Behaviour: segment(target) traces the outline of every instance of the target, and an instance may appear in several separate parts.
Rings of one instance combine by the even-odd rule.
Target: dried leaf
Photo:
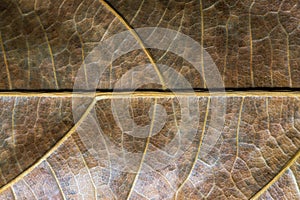
[[[297,73],[300,68],[300,5],[297,0],[285,1],[251,1],[203,0],[179,1],[85,0],[81,1],[43,0],[4,0],[0,5],[0,109],[0,199],[251,199],[300,199],[299,185],[300,177],[299,164],[300,150],[300,101],[298,92],[285,91],[279,92],[267,92],[262,89],[297,89],[300,85],[300,79]],[[167,28],[184,34],[203,46],[199,51],[192,52],[200,62],[200,68],[196,69],[192,62],[186,59],[191,51],[184,42],[176,44],[170,43],[167,49],[150,48],[149,40],[134,28],[153,27]],[[138,48],[130,52],[115,54],[119,58],[109,57],[111,63],[105,69],[99,81],[97,73],[93,73],[93,53],[100,43],[127,30]],[[209,77],[219,77],[207,62],[206,52],[211,56],[224,82],[224,87],[233,91],[225,93],[213,93]],[[193,89],[207,89],[209,92],[195,91],[181,91],[187,84],[176,84],[185,79]],[[120,47],[131,39],[127,38],[109,45]],[[175,81],[173,94],[163,90]],[[259,91],[236,91],[243,88],[254,88]],[[87,89],[92,91],[81,91],[77,93],[72,89]],[[132,94],[126,90],[142,90]],[[159,41],[172,35],[162,35]],[[185,50],[179,53],[181,46]],[[150,69],[146,75],[144,69]]]

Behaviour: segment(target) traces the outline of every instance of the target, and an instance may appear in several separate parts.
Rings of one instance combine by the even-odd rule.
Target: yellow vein
[[[26,187],[28,187],[29,190],[32,194],[36,200],[38,200],[38,198],[32,189],[28,184],[26,181],[27,180],[22,180]]]
[[[300,91],[282,91],[278,92],[268,91],[261,91],[240,91],[232,92],[234,91],[224,92],[208,92],[204,91],[186,92],[176,92],[176,94],[169,92],[144,91],[137,91],[133,93],[124,91],[116,92],[96,92],[95,95],[97,100],[117,98],[126,98],[130,97],[134,98],[139,97],[147,97],[152,98],[157,97],[167,97],[165,98],[180,96],[192,96],[196,95],[198,97],[207,97],[211,96],[222,97],[226,98],[227,97],[286,97],[300,97]],[[9,97],[39,97],[62,98],[68,97],[72,98],[79,97],[84,97],[91,98],[91,92],[73,92],[75,93],[69,92],[45,92],[47,93],[39,92],[0,92],[0,98]]]
[[[160,18],[160,19],[156,26],[159,27],[163,20],[166,14],[166,12],[167,12],[169,7],[170,1],[168,1],[167,6],[166,6],[164,11]],[[181,21],[180,24],[182,24]]]
[[[30,55],[30,49],[27,37],[26,37],[25,41],[26,39],[27,54],[27,58],[28,72],[28,88],[30,85],[30,78],[31,74],[30,69],[31,71]]]
[[[12,134],[11,138],[12,136],[12,143],[14,147],[15,145],[15,111],[17,98],[16,100],[15,98],[12,111],[11,124]]]
[[[206,128],[207,121],[209,110],[211,98],[209,97],[207,101],[207,104],[205,116],[203,124],[202,132],[201,135],[198,147],[193,163],[191,168],[187,176],[180,186],[179,186],[178,190],[177,190],[175,195],[175,199],[177,199],[178,194],[183,187],[189,179],[194,169],[197,162],[198,158],[200,154],[202,144]]]
[[[146,143],[142,157],[140,163],[139,167],[133,182],[130,190],[126,199],[129,200],[133,191],[137,181],[141,172],[145,157],[147,152],[151,137],[154,125],[155,117],[156,112],[157,98],[155,98],[154,107],[152,114],[152,117],[150,127],[149,133],[147,138]]]
[[[17,98],[16,100],[15,98],[12,111],[11,124],[12,134],[11,138],[12,136],[12,143],[14,147],[15,147],[15,111]],[[15,148],[14,149],[13,147],[14,156],[16,160],[17,165],[21,173],[22,171],[22,167],[20,165],[19,161],[18,161],[16,153]]]
[[[42,98],[40,97],[38,100],[36,110],[36,115],[34,127],[37,127],[37,124],[39,120],[40,116],[38,115],[40,115],[39,110],[40,112],[40,107]],[[33,144],[36,144],[36,137],[34,137],[33,142]]]
[[[290,50],[289,39],[289,35],[285,30],[286,34],[286,38],[287,48],[286,46],[287,50],[287,57],[288,71],[289,77],[290,87],[292,87],[292,80],[291,73],[290,58]]]
[[[234,167],[236,164],[238,158],[236,157],[234,162],[231,168],[230,173],[230,177],[231,181],[234,185],[235,188],[238,188],[237,184],[239,184],[235,182],[232,176],[232,175],[234,172],[233,171],[235,168]],[[244,193],[240,193],[242,194],[244,198],[239,198],[242,199],[247,199],[247,197]],[[247,170],[249,170],[248,166],[246,166],[247,168]]]
[[[82,59],[84,72],[86,84],[87,89],[88,87],[88,82],[87,73],[85,61],[84,46],[83,40],[79,32],[77,30],[77,34],[79,38],[81,45]]]
[[[51,172],[56,182],[62,196],[63,200],[66,200],[66,198],[64,194],[61,186],[55,172],[50,163],[46,160],[45,161]]]
[[[113,63],[110,62],[109,67],[109,88],[112,88],[112,84],[113,68]],[[107,27],[105,32],[102,37],[101,40],[104,38],[106,38],[107,35],[109,30],[112,28],[110,27],[114,25],[114,21],[119,19],[115,18],[110,22],[110,23],[108,27]]]
[[[10,188],[12,193],[15,200],[17,200],[17,196],[12,186],[11,188]]]
[[[0,31],[0,40],[1,48],[3,55],[3,57],[6,69],[7,76],[9,88],[11,91],[12,87],[12,84],[10,76],[10,72],[9,70],[7,58],[6,53],[3,42],[2,38],[2,34]]]
[[[182,13],[182,18],[181,16],[180,24],[177,31],[175,38],[176,38],[179,32],[181,31],[183,23],[184,17],[184,13],[185,15],[184,11],[181,11],[181,12],[176,14],[176,15],[173,19],[176,18],[177,15],[180,15],[178,14]],[[158,60],[158,62],[162,60],[167,54],[169,49],[167,49],[164,53]],[[167,8],[166,8],[162,16],[163,18],[167,10]],[[157,26],[159,26],[159,25],[163,19],[161,17],[161,20],[159,21]],[[170,47],[172,46],[174,41],[172,41],[169,46]]]
[[[88,82],[87,73],[85,60],[84,45],[82,37],[78,30],[78,28],[75,20],[74,18],[74,23],[75,29],[77,33],[77,35],[79,39],[81,46],[81,54],[83,67],[85,78],[86,86],[88,89]]]
[[[111,12],[114,16],[120,20],[120,22],[124,25],[137,41],[140,45],[142,48],[142,49],[146,55],[153,66],[159,78],[162,85],[163,89],[166,89],[167,87],[164,80],[162,75],[160,71],[150,53],[145,47],[144,43],[132,27],[116,12],[114,8],[113,8],[104,0],[99,0],[102,5]]]
[[[109,177],[107,183],[108,184],[110,183],[112,175],[112,167],[111,158],[107,143],[104,137],[103,140],[103,141],[105,149],[107,153],[109,168]],[[98,110],[103,114],[103,118],[104,117],[106,121],[109,121],[105,115],[105,114],[102,109]],[[123,151],[123,131],[122,133],[122,139],[121,143],[122,149]],[[100,134],[102,130],[101,130],[99,126],[97,126],[97,130]],[[98,123],[94,121],[98,119],[95,119],[93,116],[92,119],[94,122],[94,123]],[[99,123],[101,123],[101,119],[99,119]],[[111,128],[110,124],[107,125]],[[124,156],[123,154],[123,157],[125,160]],[[87,120],[89,120],[88,118]],[[111,135],[111,132],[110,133]]]
[[[256,193],[249,199],[254,200],[260,199],[258,198],[264,193],[277,181],[278,181],[281,176],[297,161],[300,156],[300,148],[297,153],[289,160],[279,172],[276,176],[274,176],[272,180],[271,180]]]
[[[300,191],[299,188],[300,188],[297,180],[294,171],[293,173],[293,169],[288,170],[290,171],[292,177],[291,177],[293,181],[298,195],[300,195]],[[291,167],[293,167],[292,165]],[[298,175],[298,172],[297,173]]]
[[[224,98],[229,97],[243,97],[241,96],[248,97],[300,97],[300,91],[278,91],[256,90],[251,90],[247,91],[239,91],[217,92],[199,91],[191,92],[179,91],[175,94],[171,92],[147,91],[135,91],[134,93],[125,91],[113,92],[96,92],[95,95],[97,100],[99,100],[107,98],[111,99],[112,98],[145,97],[164,97],[169,98],[167,97],[184,96],[192,96],[196,95],[198,97],[207,97],[211,96],[224,97]],[[53,92],[23,92],[8,91],[4,92],[0,92],[0,98],[11,97],[43,97],[56,98],[60,98],[71,97],[69,98],[82,97],[91,98],[91,95],[95,93],[91,92],[68,92],[64,91],[60,92],[59,91]]]
[[[54,58],[51,45],[50,44],[49,39],[47,35],[46,31],[43,25],[39,16],[35,13],[37,19],[44,34],[44,36],[46,40],[48,48],[49,53],[51,58],[52,68],[55,84],[56,89],[59,89],[58,84],[57,76],[56,75],[56,71],[55,67]]]
[[[269,131],[271,131],[270,128],[270,122],[269,109],[269,99],[267,96],[266,101],[266,111],[268,124],[267,127]]]
[[[237,147],[236,158],[237,158],[239,154],[239,135],[240,127],[242,112],[244,102],[244,98],[243,96],[241,101],[239,113],[238,120],[236,135],[236,149]]]
[[[96,102],[96,99],[94,99],[90,105],[88,107],[84,113],[78,121],[55,145],[49,150],[39,159],[33,164],[28,168],[25,170],[20,174],[10,181],[5,185],[0,188],[0,193],[1,193],[16,183],[21,180],[27,175],[31,172],[40,164],[46,159],[63,144],[76,130],[83,121],[88,115],[89,113],[92,109]]]
[[[22,18],[23,18],[23,14],[21,9],[20,8],[19,4],[17,3],[15,3],[16,8],[17,6],[18,11]]]
[[[201,23],[201,45],[200,56],[201,64],[202,72],[202,76],[204,83],[204,88],[206,88],[205,69],[204,71],[204,21],[203,17],[204,19],[203,9],[202,0],[200,0],[200,7]]]
[[[286,46],[287,56],[286,54],[287,58],[288,71],[289,77],[289,84],[291,88],[292,86],[291,70],[290,63],[290,51],[289,38],[289,34],[285,28],[284,28],[279,19],[279,16],[277,15],[278,22],[280,25],[286,36]]]
[[[3,175],[3,173],[1,168],[0,167],[0,172],[1,178],[4,182],[5,184],[7,181],[6,179]]]
[[[78,145],[74,139],[73,140],[75,144],[75,146],[78,150],[80,156],[87,171],[93,187],[94,189],[94,195],[96,200],[97,200],[97,188],[95,184],[91,174],[89,168],[83,155],[82,154],[80,149]]]
[[[28,41],[27,35],[25,35],[25,40],[27,51],[27,59],[28,71],[27,75],[28,79],[28,84],[27,82],[28,89],[30,86],[30,75],[31,77],[30,72],[30,49]],[[17,3],[15,3],[16,6],[18,10],[20,15],[21,15],[22,19],[24,19],[24,17],[21,9],[20,8],[19,4]]]
[[[223,69],[223,81],[225,81],[225,76],[227,64],[228,48],[228,41],[229,33],[228,28],[230,20],[230,16],[229,16],[226,22],[226,29],[225,27],[226,31],[226,37],[225,52],[224,60]]]
[[[140,12],[143,5],[145,1],[146,0],[142,0],[142,1],[137,11],[136,11],[134,16],[130,22],[131,25],[132,23]]]
[[[164,179],[174,193],[175,189],[174,188],[169,181],[165,176],[166,175],[164,175],[158,170],[153,169],[153,168],[154,167],[152,167],[148,165],[146,165],[150,168],[152,168],[155,172],[163,178],[161,179]]]
[[[147,200],[151,200],[149,198],[140,193],[141,192],[136,191],[137,194]]]
[[[173,116],[175,125],[177,129],[177,132],[181,131],[180,130],[180,128],[179,128],[176,116],[176,111],[174,103],[174,99],[173,98],[172,102]],[[178,132],[179,136],[180,138],[180,135]]]
[[[270,54],[271,52],[270,57],[270,71],[271,85],[273,88],[273,82],[274,84],[273,77],[273,51],[272,42],[270,38],[270,35],[268,39],[271,51]]]
[[[253,65],[253,44],[252,35],[251,16],[251,10],[252,8],[255,3],[255,2],[254,0],[250,6],[248,15],[249,25],[249,32],[250,48],[250,69],[251,83],[253,88],[254,86],[254,81],[253,68],[252,63]]]

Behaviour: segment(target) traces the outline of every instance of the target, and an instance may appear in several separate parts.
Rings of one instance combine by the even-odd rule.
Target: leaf
[[[21,173],[35,162],[39,158],[64,135],[73,125],[73,121],[71,113],[71,105],[70,98],[57,98],[49,97],[27,96],[2,96],[0,101],[1,109],[1,150],[1,186],[13,179],[17,175]]]
[[[299,87],[299,78],[297,73],[299,69],[300,58],[299,39],[299,1],[295,0],[289,1],[254,1],[250,0],[244,1],[222,1],[213,0],[183,1],[143,1],[136,3],[132,0],[109,0],[110,4],[135,28],[142,27],[163,27],[173,29],[188,35],[200,43],[204,48],[212,57],[224,79],[224,85],[229,88],[270,87]],[[203,82],[201,85],[201,80],[195,80],[196,73],[188,63],[163,52],[151,51],[156,62],[166,64],[180,70],[184,65],[186,69],[181,71],[185,76],[190,77],[189,82],[196,88],[203,88]]]
[[[2,37],[1,76],[1,89],[72,89],[76,73],[83,60],[100,41],[122,31],[130,27],[163,27],[177,30],[191,37],[200,43],[213,58],[224,80],[225,86],[229,88],[268,87],[299,87],[298,71],[300,62],[299,47],[299,4],[297,0],[289,1],[247,2],[235,1],[196,1],[184,2],[170,1],[166,2],[156,1],[142,1],[136,4],[130,0],[114,1],[109,1],[120,14],[116,14],[96,0],[74,1],[65,2],[61,1],[29,1],[5,1],[2,6],[2,11],[0,28]],[[183,74],[194,88],[204,88],[203,80],[197,71],[185,60],[168,52],[150,49],[154,61],[159,64],[166,64]],[[103,89],[113,88],[114,83],[127,71],[133,67],[149,61],[149,57],[144,51],[136,51],[115,61],[112,68],[107,70],[107,74],[98,87]],[[123,15],[127,22],[122,21]],[[6,56],[6,63],[2,60]]]
[[[221,97],[226,99],[227,107],[224,126],[221,137],[211,153],[209,159],[201,159],[200,153],[196,158],[199,148],[199,141],[201,137],[203,127],[209,128],[211,121],[211,112],[208,103],[213,100],[203,96],[199,96],[199,108],[202,113],[196,137],[186,152],[177,160],[172,161],[168,166],[158,169],[151,169],[152,157],[145,157],[141,168],[137,169],[132,168],[133,172],[143,170],[139,173],[120,171],[114,160],[108,158],[115,155],[109,153],[114,152],[113,145],[122,145],[126,152],[140,152],[138,162],[141,162],[146,146],[149,155],[158,148],[164,148],[176,134],[174,115],[178,124],[183,123],[180,116],[173,113],[180,108],[173,110],[171,105],[179,101],[172,97],[136,97],[131,100],[131,105],[134,109],[133,118],[137,124],[146,124],[147,120],[147,110],[143,108],[150,106],[154,99],[166,108],[168,118],[165,127],[156,135],[151,137],[149,141],[145,139],[134,139],[130,135],[126,136],[120,141],[121,131],[114,119],[112,111],[106,108],[111,104],[112,99],[105,97],[97,101],[95,105],[96,114],[106,139],[101,138],[98,131],[91,125],[92,115],[89,115],[83,120],[63,138],[60,145],[56,145],[35,164],[10,183],[4,186],[3,196],[12,191],[21,199],[24,194],[28,198],[35,198],[31,195],[60,198],[85,198],[89,199],[98,198],[106,198],[127,199],[129,194],[135,200],[143,197],[152,198],[172,198],[176,195],[179,200],[185,197],[193,199],[205,197],[212,198],[222,197],[247,199],[254,195],[279,173],[283,173],[279,181],[297,180],[298,173],[292,174],[291,170],[297,170],[293,165],[294,161],[285,166],[288,161],[299,157],[298,148],[299,143],[298,120],[298,108],[300,104],[298,97],[278,97],[270,95],[263,97],[241,97],[237,96]],[[295,189],[291,194],[282,191],[280,195],[299,195]],[[51,182],[51,191],[45,193],[46,189]],[[278,185],[276,181],[267,192]],[[129,166],[136,167],[135,163]],[[286,171],[290,166],[290,170]]]
[[[300,65],[299,1],[203,1],[152,1],[110,0],[56,1],[52,0],[40,1],[4,0],[0,5],[0,65],[1,69],[0,76],[0,141],[0,199],[251,199],[299,199],[300,119],[299,78],[297,73]],[[105,70],[96,88],[95,95],[83,90],[78,93],[71,92],[78,81],[88,88],[93,75],[88,60],[94,49],[103,41],[127,29],[140,48],[117,58]],[[166,51],[148,47],[148,40],[132,28],[157,27],[168,28],[185,34],[205,47],[198,52],[192,52],[200,58],[200,71],[196,71],[192,63],[171,51],[172,43]],[[210,90],[208,79],[212,70],[206,62],[206,51],[212,57],[224,81],[225,88],[234,90],[225,94],[200,91],[181,91],[184,87],[178,84],[172,93],[165,90],[174,76],[176,84],[181,76],[190,83],[192,88]],[[127,92],[135,88],[135,79],[139,83],[157,76],[156,83],[141,85],[134,94]],[[149,74],[144,73],[142,66],[151,63]],[[237,91],[253,87],[256,91]],[[78,78],[81,68],[86,76]],[[161,64],[168,66],[168,70],[162,70]],[[124,90],[114,91],[121,84]],[[137,67],[140,71],[130,72]],[[289,88],[296,92],[283,90]],[[123,41],[115,45],[121,46]]]

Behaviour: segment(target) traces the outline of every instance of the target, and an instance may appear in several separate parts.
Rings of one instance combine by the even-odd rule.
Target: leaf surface
[[[300,6],[298,1],[246,1],[206,0],[177,1],[87,0],[79,1],[45,0],[4,0],[0,6],[0,185],[0,199],[300,199],[299,187],[300,181],[299,163],[300,151],[300,103],[298,89],[300,82],[298,74],[300,64]],[[89,86],[89,81],[94,78],[85,60],[102,41],[126,30],[134,37],[139,48],[119,57],[108,65],[97,84],[95,95],[91,98],[88,93],[71,93],[81,68],[85,75],[79,81]],[[198,52],[192,52],[200,57],[201,71],[197,71],[191,63],[170,50],[173,44],[166,50],[147,48],[147,44],[133,28],[154,27],[168,28],[187,35],[204,47]],[[210,70],[205,61],[205,52],[209,53],[216,65],[227,89],[234,89],[226,94],[197,91],[193,93],[186,92],[172,93],[163,90],[165,82],[173,74],[168,71],[160,71],[160,64],[166,65],[184,77],[194,89],[208,89],[207,77]],[[150,63],[159,82],[134,87],[134,79],[142,82],[151,78],[152,74],[145,75],[141,66]],[[109,92],[120,84],[126,74],[126,79],[122,83],[124,91]],[[266,92],[264,88],[275,89],[291,89],[296,91]],[[237,90],[250,88],[259,90],[242,92]],[[132,89],[142,90],[132,94],[125,91]],[[140,71],[127,75],[139,65]]]

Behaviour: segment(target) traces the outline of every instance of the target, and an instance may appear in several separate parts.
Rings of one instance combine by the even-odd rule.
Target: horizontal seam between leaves
[[[300,91],[241,91],[216,92],[198,91],[178,91],[170,92],[148,91],[131,91],[133,92],[123,91],[125,92],[119,91],[121,92],[94,92],[96,93],[90,92],[0,92],[0,97],[51,97],[55,98],[60,97],[74,97],[72,98],[81,97],[92,98],[96,97],[97,100],[108,98],[111,99],[111,98],[134,97],[157,97],[155,96],[162,97],[189,96],[208,97],[208,96],[229,97],[300,97]]]

